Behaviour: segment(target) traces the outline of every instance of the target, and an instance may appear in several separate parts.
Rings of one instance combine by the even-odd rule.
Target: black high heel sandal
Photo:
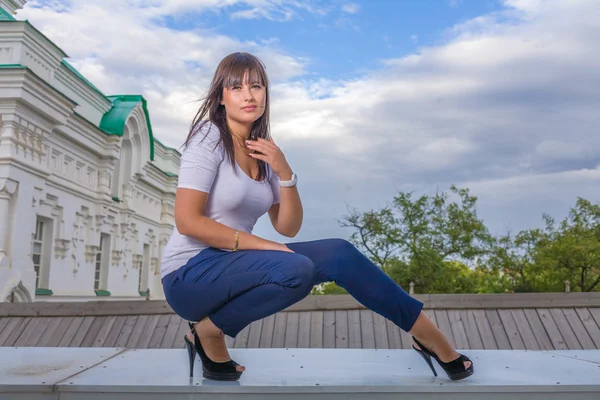
[[[418,349],[413,345],[413,349],[419,353],[424,359],[432,370],[433,374],[437,377],[437,373],[430,358],[434,358],[443,369],[451,380],[460,380],[471,376],[474,372],[473,362],[468,357],[461,354],[454,360],[447,363],[442,362],[437,355],[429,350],[423,345],[413,336],[413,341],[422,349]],[[465,368],[464,362],[470,362],[471,364],[466,370]]]
[[[210,380],[227,381],[234,381],[239,379],[242,374],[242,371],[237,371],[236,367],[240,365],[232,360],[225,362],[214,362],[207,356],[200,342],[200,340],[194,328],[192,323],[188,323],[194,337],[194,341],[193,345],[186,335],[184,338],[188,352],[190,369],[190,377],[193,377],[193,370],[196,352],[198,354],[202,363],[203,371],[203,377]]]

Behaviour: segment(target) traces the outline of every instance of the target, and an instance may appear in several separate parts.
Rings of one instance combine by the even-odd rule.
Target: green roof
[[[171,150],[177,152],[181,157],[181,153],[176,149],[165,145],[157,139],[155,139],[155,142],[165,149],[167,150]]]
[[[113,104],[112,108],[102,117],[99,128],[108,134],[122,136],[124,132],[125,124],[129,115],[135,106],[141,103],[146,118],[150,144],[150,160],[154,160],[154,139],[146,100],[140,95],[119,95],[117,96],[109,96],[107,97]]]
[[[0,21],[15,21],[16,19],[7,11],[0,7]]]

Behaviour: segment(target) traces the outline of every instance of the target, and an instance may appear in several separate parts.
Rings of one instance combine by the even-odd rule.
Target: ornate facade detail
[[[18,186],[17,182],[13,180],[5,178],[0,178],[0,267],[10,267],[10,261],[8,253],[8,235],[11,230],[9,224],[10,220],[9,213],[10,200],[12,196],[16,191]]]
[[[58,238],[56,239],[55,240],[55,245],[54,249],[55,253],[55,257],[58,259],[59,258],[63,259],[67,256],[69,249],[71,241],[71,240],[66,239],[62,238]]]
[[[85,246],[85,258],[87,263],[93,263],[99,250],[99,245],[89,245],[89,244]]]

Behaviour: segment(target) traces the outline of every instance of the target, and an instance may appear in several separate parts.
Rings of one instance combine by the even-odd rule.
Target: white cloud
[[[481,198],[482,215],[498,226],[511,219],[525,228],[540,221],[541,212],[565,212],[578,194],[599,197],[596,165],[600,164],[600,139],[597,134],[600,75],[600,23],[595,0],[567,1],[506,0],[503,12],[489,13],[446,30],[444,44],[420,48],[416,53],[381,62],[381,69],[351,80],[316,79],[306,74],[308,61],[277,49],[279,42],[253,43],[201,30],[175,31],[162,25],[160,16],[167,14],[182,16],[188,11],[226,12],[225,3],[206,0],[152,1],[141,7],[124,7],[122,0],[72,2],[67,12],[56,7],[28,8],[19,18],[27,18],[73,57],[75,65],[106,93],[143,93],[148,100],[156,136],[166,144],[177,148],[183,141],[192,115],[218,61],[229,52],[241,50],[257,53],[266,63],[273,83],[272,125],[274,136],[300,177],[308,224],[298,240],[338,234],[337,221],[345,211],[345,203],[368,209],[391,199],[399,188],[430,192],[453,183],[470,187]],[[252,11],[245,17],[286,18],[285,9],[300,10],[299,1],[231,1],[227,4],[240,4]],[[307,12],[325,12],[309,2]],[[261,221],[259,233],[272,232]],[[562,194],[551,195],[554,186]]]
[[[342,5],[342,11],[349,14],[355,14],[359,12],[360,10],[360,6],[359,4],[350,2],[351,3],[346,3]]]

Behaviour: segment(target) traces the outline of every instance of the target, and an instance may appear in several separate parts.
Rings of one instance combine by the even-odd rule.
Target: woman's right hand
[[[289,252],[294,253],[291,249],[284,244],[280,243],[277,243],[275,247],[270,250]]]

